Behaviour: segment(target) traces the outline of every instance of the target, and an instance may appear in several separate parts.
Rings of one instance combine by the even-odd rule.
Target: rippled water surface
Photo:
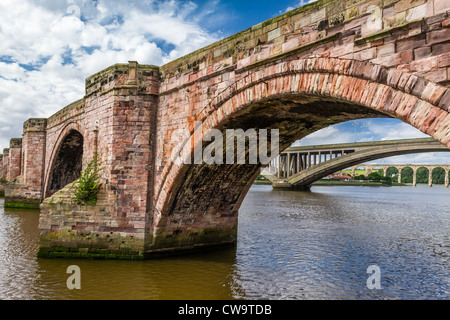
[[[253,186],[240,209],[238,247],[178,257],[140,262],[130,261],[97,261],[36,259],[39,211],[3,210],[3,199],[0,199],[0,299],[254,299],[450,299],[450,190],[437,186],[432,188],[424,187],[313,187],[311,192],[274,191],[270,186]],[[67,290],[67,267],[74,264],[81,268],[81,290]],[[377,265],[381,272],[381,290],[368,290],[366,283],[368,278],[367,267]]]

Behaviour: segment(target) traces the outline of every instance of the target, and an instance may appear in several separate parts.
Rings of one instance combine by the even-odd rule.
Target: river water
[[[276,191],[269,186],[252,186],[241,208],[239,218],[238,245],[234,248],[225,248],[215,251],[148,261],[104,261],[36,259],[39,211],[3,210],[3,199],[0,199],[0,299],[99,299],[178,300],[267,299],[271,300],[338,299],[450,299],[450,191],[441,186],[392,187],[314,186],[310,192]],[[78,265],[81,271],[81,290],[68,290],[66,283],[68,277],[67,268],[71,265]],[[382,289],[368,289],[367,282],[369,277],[368,266],[378,266],[377,280]]]

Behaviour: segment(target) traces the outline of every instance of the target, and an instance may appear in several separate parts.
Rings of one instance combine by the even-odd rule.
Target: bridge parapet
[[[450,35],[448,19],[449,1],[432,0],[374,1],[365,0],[357,1],[319,0],[266,21],[165,65],[161,69],[163,82],[161,88],[161,94],[175,89],[208,80],[213,84],[211,91],[223,89],[233,81],[247,76],[246,71],[292,56],[296,58],[321,57],[328,57],[362,61],[415,74],[437,83],[447,84],[448,79],[447,68],[450,64],[448,50]]]
[[[93,95],[104,95],[112,90],[129,89],[134,89],[139,88],[140,92],[146,94],[158,94],[159,90],[159,67],[150,65],[138,65],[138,62],[131,61],[127,64],[116,64],[93,75],[88,77],[86,80],[86,98],[87,98]]]
[[[45,130],[47,127],[51,128],[66,122],[70,119],[80,114],[84,113],[85,102],[83,98],[79,100],[74,102],[65,107],[51,116],[47,119],[45,124],[42,121],[36,122],[37,120],[29,119],[30,125],[34,123],[37,125],[37,130],[41,129],[45,125]],[[26,129],[29,130],[29,128]]]

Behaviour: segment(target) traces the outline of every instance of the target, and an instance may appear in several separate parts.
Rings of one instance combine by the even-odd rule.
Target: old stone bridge
[[[160,67],[133,63],[114,65],[87,78],[85,96],[47,119],[29,119],[24,123],[23,138],[11,141],[10,149],[4,151],[3,170],[9,182],[6,188],[6,203],[41,203],[39,255],[110,258],[125,257],[136,259],[180,250],[235,243],[239,206],[260,169],[260,164],[189,164],[172,161],[171,153],[179,143],[172,138],[179,129],[202,136],[207,129],[279,129],[280,150],[285,149],[295,141],[319,129],[347,120],[372,117],[393,117],[403,120],[450,148],[449,84],[450,48],[450,2],[446,0],[320,0],[269,20]],[[71,203],[69,185],[97,152],[103,161],[102,188],[97,206],[84,206]],[[201,121],[203,126],[194,133],[195,123]],[[187,143],[183,150],[195,149],[195,145]]]

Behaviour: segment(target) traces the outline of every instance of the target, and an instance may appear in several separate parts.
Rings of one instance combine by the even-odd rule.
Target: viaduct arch
[[[9,183],[6,188],[6,202],[43,198],[45,179],[48,175],[52,154],[61,131],[70,122],[75,122],[83,129],[83,167],[97,152],[105,163],[101,179],[103,185],[98,206],[89,209],[72,203],[66,186],[41,203],[40,227],[41,231],[40,256],[73,256],[111,258],[119,256],[137,259],[168,252],[234,243],[236,239],[237,216],[239,207],[250,185],[260,170],[260,164],[208,165],[189,165],[172,161],[171,154],[178,144],[173,135],[180,129],[201,137],[210,129],[279,129],[281,150],[305,135],[338,122],[367,117],[394,117],[410,124],[450,148],[449,81],[447,69],[450,65],[450,26],[448,2],[439,0],[345,1],[321,0],[264,22],[163,66],[140,65],[136,62],[114,65],[86,79],[86,96],[47,119],[30,119],[25,124],[21,147],[11,145],[3,163],[8,163]],[[194,138],[183,150],[192,152],[196,147]],[[201,131],[195,130],[195,124],[202,121]]]

